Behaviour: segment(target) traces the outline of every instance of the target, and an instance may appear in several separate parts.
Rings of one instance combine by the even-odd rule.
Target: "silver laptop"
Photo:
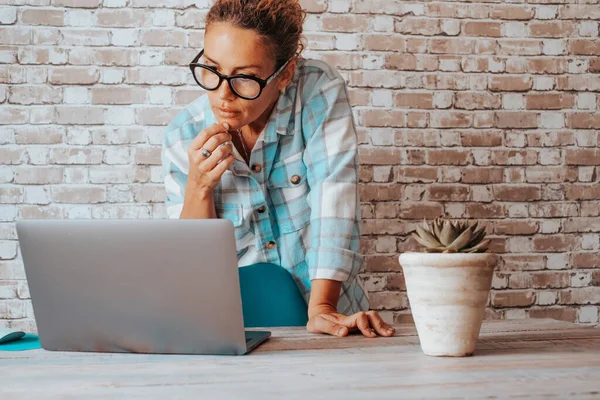
[[[19,220],[16,226],[41,344],[45,350],[68,351],[239,355],[249,353],[271,335],[266,331],[245,331],[244,327],[234,232],[232,222],[221,219],[199,220],[166,220]]]

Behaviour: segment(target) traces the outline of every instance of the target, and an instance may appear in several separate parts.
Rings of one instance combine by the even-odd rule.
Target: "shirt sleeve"
[[[186,171],[189,171],[189,164],[183,136],[181,132],[181,128],[168,130],[164,137],[161,156],[166,194],[165,206],[168,218],[175,219],[179,218],[183,207],[185,191],[188,176]]]
[[[306,147],[303,158],[307,169],[307,179],[310,189],[308,202],[311,208],[311,230],[306,257],[310,279],[328,279],[340,281],[350,281],[354,279],[362,267],[363,257],[359,254],[360,234],[360,204],[358,190],[358,141],[350,107],[345,83],[341,77],[327,80],[323,85],[318,85],[303,108],[302,115],[302,129],[306,138]]]

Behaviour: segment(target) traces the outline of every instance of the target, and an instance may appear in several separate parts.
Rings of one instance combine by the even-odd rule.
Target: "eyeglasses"
[[[266,79],[261,79],[250,75],[238,74],[229,76],[220,73],[213,67],[198,63],[198,61],[202,56],[205,50],[202,50],[189,65],[190,69],[197,84],[204,89],[209,91],[213,91],[218,89],[225,79],[233,93],[242,99],[251,100],[257,99],[261,94],[263,89],[279,75],[288,64],[289,60],[275,72]]]

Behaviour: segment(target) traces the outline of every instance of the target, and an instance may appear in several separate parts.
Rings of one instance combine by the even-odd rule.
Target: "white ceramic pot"
[[[407,293],[423,353],[432,356],[469,356],[473,354],[482,324],[494,270],[499,257],[492,253],[417,253],[409,252],[399,255],[399,261],[403,270],[407,289]]]

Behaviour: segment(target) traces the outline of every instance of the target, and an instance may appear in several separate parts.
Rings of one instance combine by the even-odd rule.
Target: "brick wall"
[[[555,0],[456,2],[377,0],[304,0],[309,15],[306,22],[308,49],[305,56],[322,58],[339,67],[349,84],[361,141],[362,250],[367,256],[364,275],[374,305],[388,320],[403,321],[410,319],[401,271],[396,260],[398,252],[417,249],[408,234],[419,219],[438,216],[480,218],[488,225],[495,251],[504,256],[494,279],[488,318],[549,317],[597,325],[600,300],[600,112],[600,41],[598,37],[600,14],[598,1]],[[13,222],[21,218],[165,218],[159,145],[169,118],[200,94],[186,66],[202,45],[204,19],[210,0],[0,0],[0,289],[0,325],[33,327],[32,312]]]

